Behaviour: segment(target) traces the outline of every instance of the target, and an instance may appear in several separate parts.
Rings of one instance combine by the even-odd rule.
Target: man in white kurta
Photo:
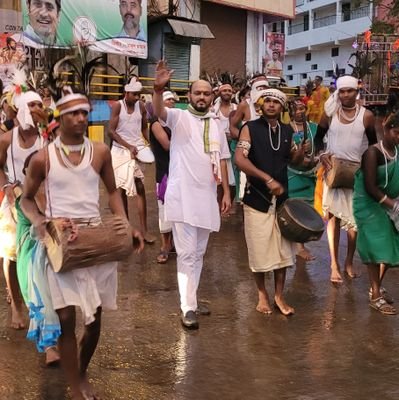
[[[162,97],[162,91],[171,74],[160,61],[157,70],[157,77],[154,84],[154,95],[153,100],[155,114],[171,129],[170,160],[168,183],[165,198],[165,211],[166,219],[172,222],[173,237],[177,253],[178,284],[179,288],[183,325],[188,328],[199,328],[195,313],[198,307],[197,300],[197,292],[205,253],[210,232],[220,230],[220,213],[216,195],[217,183],[221,181],[224,191],[221,207],[222,212],[227,212],[230,207],[226,160],[230,158],[230,153],[225,135],[220,130],[216,121],[212,119],[209,110],[212,100],[212,92],[211,85],[205,81],[194,82],[190,90],[190,104],[188,110],[170,109],[163,108]]]

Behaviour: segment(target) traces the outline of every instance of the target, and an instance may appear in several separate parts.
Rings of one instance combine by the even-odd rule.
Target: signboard
[[[67,48],[78,45],[89,46],[91,50],[124,55],[139,58],[147,58],[147,0],[19,0],[22,19],[22,32],[14,34],[13,38],[26,46],[37,48],[55,47],[62,48]],[[19,29],[9,29],[4,32],[15,32]]]
[[[267,32],[265,39],[265,56],[264,58],[265,72],[267,76],[273,76],[281,78],[283,74],[283,64],[285,53],[285,35],[282,33],[271,32]]]
[[[269,14],[273,15],[280,16],[284,19],[293,19],[295,16],[295,0],[231,0],[205,0],[211,2],[236,8],[241,8],[252,11],[260,12],[265,14]]]

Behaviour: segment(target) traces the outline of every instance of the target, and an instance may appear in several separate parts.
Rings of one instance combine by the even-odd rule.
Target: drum
[[[315,209],[304,201],[297,199],[287,199],[280,208],[277,213],[277,219],[282,236],[291,242],[304,243],[310,241],[316,241],[320,239],[324,231],[324,223],[321,217]]]
[[[354,177],[356,172],[360,167],[360,163],[358,162],[341,159],[334,156],[331,156],[332,167],[326,174],[325,180],[328,187],[333,188],[348,188],[353,189],[354,185]]]
[[[143,146],[145,147],[140,147],[138,148],[138,152],[136,156],[137,159],[143,163],[147,163],[149,164],[154,162],[155,160],[154,154],[149,146]]]
[[[90,225],[82,225],[80,220],[76,220],[78,228],[77,237],[74,241],[69,241],[72,230],[71,226],[65,228],[60,220],[55,219],[47,223],[47,234],[44,241],[46,248],[49,262],[55,272],[63,272],[78,268],[83,268],[110,262],[123,260],[130,255],[133,250],[133,243],[130,224],[121,217],[112,215],[103,217],[100,224]]]

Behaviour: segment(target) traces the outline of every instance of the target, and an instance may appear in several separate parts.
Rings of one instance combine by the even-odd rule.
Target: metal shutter
[[[183,42],[179,42],[169,39],[165,39],[165,52],[164,57],[168,64],[169,68],[174,70],[173,79],[184,80],[189,80],[190,62],[190,56],[191,44]],[[188,88],[188,83],[183,83],[173,82],[173,87],[178,88]]]

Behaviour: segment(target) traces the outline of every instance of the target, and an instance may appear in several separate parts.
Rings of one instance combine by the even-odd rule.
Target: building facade
[[[273,28],[286,34],[286,54],[283,66],[284,75],[288,85],[293,86],[304,85],[309,78],[313,79],[317,75],[322,76],[325,84],[329,84],[336,72],[350,74],[353,70],[347,65],[351,55],[355,50],[354,45],[357,35],[366,31],[370,28],[374,13],[373,3],[366,0],[362,2],[351,0],[296,0],[296,14],[293,20],[286,21],[283,25],[277,23],[277,28],[271,24],[266,25],[268,30]]]
[[[184,51],[184,58],[176,57],[175,62],[188,63],[186,76],[191,80],[197,79],[204,74],[212,75],[219,72],[228,72],[245,76],[262,71],[265,48],[264,37],[264,27],[266,23],[274,21],[283,21],[288,18],[294,18],[295,0],[278,0],[261,2],[257,0],[190,0],[180,1],[158,0],[157,14],[156,18],[160,19],[160,14],[165,15],[173,11],[174,17],[200,24],[211,32],[214,38],[193,38],[189,42],[190,50],[187,58],[187,51]],[[151,34],[152,25],[150,21],[149,26],[149,58],[147,65],[155,61],[155,57],[166,58],[167,46],[163,46],[164,41],[159,39],[159,35],[165,31],[161,28],[155,36]],[[168,34],[168,40],[188,43],[188,39]],[[146,68],[143,61],[140,65]]]

